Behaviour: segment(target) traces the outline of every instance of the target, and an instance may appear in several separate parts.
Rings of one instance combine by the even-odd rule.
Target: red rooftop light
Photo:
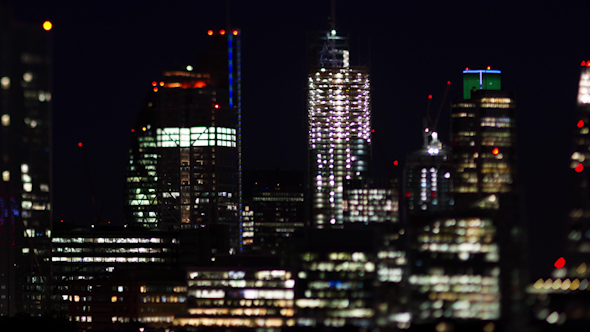
[[[80,141],[78,144],[79,147],[82,147],[83,145],[82,141],[81,143]]]
[[[398,160],[396,160],[392,163],[396,166],[399,164]]]
[[[222,29],[222,30],[219,31],[220,35],[225,35],[226,31]]]
[[[496,146],[492,151],[493,154],[495,155],[499,154],[499,150]]]
[[[586,61],[582,61],[581,63],[581,67],[582,65],[583,67],[586,66]]]
[[[452,83],[449,81],[447,81],[447,85],[450,85]]]
[[[411,197],[411,192],[409,191],[407,192],[406,193],[406,197],[409,197],[407,198]]]
[[[582,172],[584,168],[583,164],[581,163],[579,163],[575,168],[574,170],[578,173]]]
[[[555,268],[560,269],[564,267],[566,263],[565,259],[563,257],[559,257],[554,264],[554,266]]]
[[[208,30],[207,34],[210,36],[213,35],[213,31],[212,30]]]
[[[234,36],[237,36],[238,35],[238,31],[236,30],[235,30],[232,32]]]
[[[577,124],[578,129],[579,128],[582,128],[584,126],[584,122],[583,120],[579,120]]]

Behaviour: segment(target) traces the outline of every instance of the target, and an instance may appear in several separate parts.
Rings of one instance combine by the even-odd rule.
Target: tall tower
[[[236,250],[240,247],[239,212],[241,206],[241,87],[240,34],[239,30],[214,32],[210,29],[211,47],[210,52],[199,56],[196,67],[187,66],[181,70],[166,71],[161,79],[152,83],[151,91],[134,127],[127,177],[126,198],[127,221],[149,227],[164,227],[178,229],[209,229],[221,226],[226,229],[223,241],[229,240],[230,249]]]
[[[317,228],[342,227],[343,221],[343,188],[345,181],[364,178],[369,172],[371,137],[370,81],[367,68],[362,67],[352,68],[349,64],[349,56],[345,38],[337,36],[334,28],[322,38],[323,45],[319,51],[316,65],[312,67],[308,79],[308,121],[309,137],[308,141],[309,161],[309,184],[311,192],[311,215],[312,225]]]
[[[467,69],[463,71],[464,88],[463,99],[454,101],[451,106],[452,142],[454,175],[453,179],[455,199],[459,205],[471,202],[486,195],[512,192],[515,184],[516,166],[515,102],[512,93],[501,89],[500,70],[495,70],[489,69],[475,70]]]
[[[0,154],[0,170],[2,177],[0,184],[0,315],[12,315],[20,311],[35,314],[43,313],[48,307],[50,284],[50,239],[51,235],[50,174],[51,93],[50,72],[50,23],[32,25],[13,22],[8,11],[0,10]]]

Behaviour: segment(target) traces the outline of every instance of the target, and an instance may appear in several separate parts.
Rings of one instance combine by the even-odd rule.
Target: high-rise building
[[[455,204],[450,195],[452,191],[451,166],[449,152],[438,139],[438,132],[431,132],[427,127],[424,134],[424,144],[423,148],[409,155],[406,162],[404,177],[404,187],[407,213],[412,216],[425,215],[430,215],[450,210],[450,204]]]
[[[487,195],[512,192],[515,186],[516,166],[515,102],[512,93],[501,89],[500,70],[488,69],[475,70],[467,69],[463,71],[464,88],[463,99],[453,101],[451,106],[452,142],[452,152],[454,197],[458,205],[468,204]]]
[[[46,22],[32,25],[14,21],[8,9],[0,8],[0,17],[0,137],[0,171],[2,175],[0,188],[0,315],[14,315],[17,311],[39,315],[48,308],[50,285],[50,248],[51,226],[50,184],[51,104],[50,46],[51,22]]]
[[[379,180],[371,178],[351,180],[345,182],[344,189],[343,205],[344,221],[345,224],[354,223],[366,224],[373,223],[397,223],[399,219],[399,198],[396,181]]]
[[[165,72],[162,78],[153,82],[150,93],[133,130],[133,141],[129,156],[126,193],[126,214],[129,222],[149,227],[169,227],[187,230],[209,230],[222,228],[216,247],[221,250],[235,250],[240,246],[239,235],[239,221],[241,206],[241,55],[240,34],[239,30],[214,32],[210,30],[210,52],[200,55],[195,66]]]
[[[322,38],[322,48],[319,50],[317,60],[311,70],[308,79],[309,180],[312,226],[319,228],[334,227],[343,227],[343,213],[342,204],[344,183],[348,180],[358,179],[367,176],[370,169],[371,123],[370,84],[368,70],[363,67],[351,68],[349,62],[349,55],[345,38],[337,36],[336,30],[332,30]]]

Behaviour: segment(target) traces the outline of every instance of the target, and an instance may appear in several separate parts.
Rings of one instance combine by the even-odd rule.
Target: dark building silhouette
[[[244,184],[244,202],[245,210],[242,225],[243,247],[256,251],[264,251],[270,253],[279,253],[285,242],[297,229],[303,228],[305,221],[304,188],[304,173],[299,171],[271,170],[253,170],[245,173]]]
[[[0,6],[0,156],[0,170],[2,177],[0,184],[0,315],[13,315],[18,312],[26,312],[37,316],[47,309],[50,298],[51,282],[50,278],[51,198],[50,192],[51,184],[50,160],[51,137],[51,63],[50,46],[51,26],[50,22],[33,24],[14,21],[9,9]]]

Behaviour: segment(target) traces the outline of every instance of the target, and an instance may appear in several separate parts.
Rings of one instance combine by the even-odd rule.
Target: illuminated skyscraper
[[[454,170],[453,182],[456,202],[460,205],[491,194],[512,192],[515,185],[516,165],[515,103],[512,93],[501,89],[500,70],[487,69],[483,70],[475,70],[465,69],[463,73],[464,86],[463,99],[454,101],[451,106],[453,166]]]
[[[439,140],[437,132],[429,132],[429,128],[426,128],[424,135],[424,144],[423,148],[409,155],[406,162],[404,177],[405,182],[404,186],[407,205],[408,214],[413,215],[430,215],[450,210],[450,204],[454,204],[451,198],[451,190],[452,186],[451,177],[451,167],[448,151]]]
[[[308,120],[309,138],[308,142],[309,156],[309,184],[311,192],[311,214],[312,226],[319,228],[332,227],[343,227],[343,188],[345,181],[363,178],[369,173],[371,134],[370,84],[368,71],[365,67],[352,68],[349,64],[349,55],[345,39],[336,35],[336,30],[331,30],[322,40],[324,44],[318,53],[317,63],[311,70],[308,79]]]
[[[218,32],[209,31],[211,41],[210,52],[199,56],[196,66],[165,72],[162,78],[152,83],[151,91],[133,130],[133,139],[127,174],[126,201],[127,221],[149,227],[164,227],[188,230],[207,230],[224,228],[216,246],[221,249],[226,248],[220,243],[231,239],[230,248],[234,250],[239,247],[239,214],[241,199],[241,69],[240,34],[238,30],[228,31],[222,30]]]
[[[0,171],[2,175],[0,188],[0,315],[13,315],[17,312],[40,314],[46,310],[49,302],[50,240],[51,233],[50,178],[51,91],[50,72],[51,63],[49,48],[51,26],[49,22],[32,25],[13,21],[8,11],[1,8],[0,13],[0,125]]]

